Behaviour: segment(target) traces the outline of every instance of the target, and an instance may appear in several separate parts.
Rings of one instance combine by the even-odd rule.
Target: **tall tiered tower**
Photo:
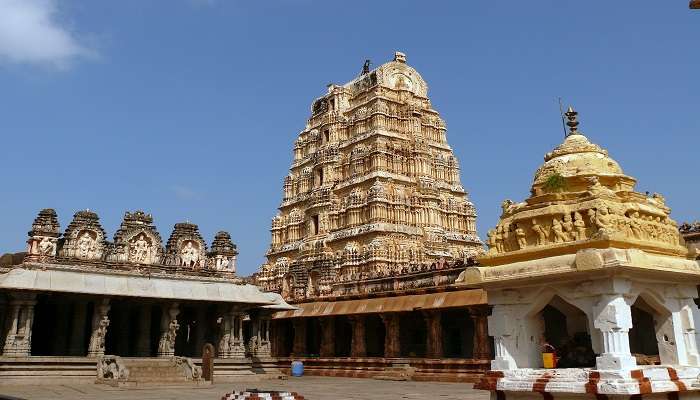
[[[313,101],[311,116],[294,145],[294,160],[284,183],[284,194],[278,215],[273,218],[271,246],[267,253],[268,261],[257,276],[258,283],[268,290],[281,291],[286,298],[307,298],[334,294],[334,284],[397,275],[415,270],[415,266],[467,259],[482,251],[482,244],[476,233],[475,210],[460,182],[458,162],[446,140],[446,125],[427,99],[427,85],[420,75],[406,63],[405,54],[397,52],[393,60],[373,70],[365,68],[359,77],[344,85],[329,84],[327,94]]]

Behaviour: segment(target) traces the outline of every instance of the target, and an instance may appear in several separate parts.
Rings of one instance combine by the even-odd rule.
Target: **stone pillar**
[[[349,318],[352,325],[351,353],[351,357],[355,357],[359,358],[366,357],[366,348],[365,325],[365,317],[358,315],[356,316],[350,316]]]
[[[147,357],[151,356],[151,328],[152,312],[150,304],[146,304],[139,310],[139,316],[138,335],[136,347],[136,352],[139,357]]]
[[[84,345],[85,339],[85,329],[87,306],[85,302],[78,300],[74,302],[72,327],[69,342],[68,354],[72,356],[83,356],[87,353]]]
[[[246,314],[242,312],[236,312],[233,316],[233,331],[234,335],[231,350],[231,357],[241,359],[245,358],[246,352],[244,333],[243,327]]]
[[[262,312],[258,312],[250,315],[253,329],[253,334],[251,340],[250,352],[253,357],[262,358],[270,358],[270,352],[269,331],[270,323],[270,316]]]
[[[221,358],[236,358],[241,359],[245,358],[245,345],[243,335],[243,320],[246,315],[232,307],[227,311],[223,318],[222,333],[219,341],[218,356]]]
[[[320,349],[320,357],[333,357],[335,353],[335,342],[334,338],[335,334],[335,321],[334,317],[324,317],[319,319],[320,325],[321,325],[322,335]]]
[[[105,349],[105,339],[110,321],[108,317],[108,313],[111,308],[108,297],[95,304],[92,322],[92,329],[90,341],[88,349],[88,357],[96,357],[104,355]]]
[[[294,318],[292,322],[294,330],[294,338],[292,354],[294,356],[306,356],[306,319],[302,318]]]
[[[9,313],[9,329],[6,336],[3,351],[3,355],[9,357],[23,357],[31,355],[31,338],[36,294],[28,292],[16,293],[11,294]]]
[[[601,295],[594,309],[595,316],[594,323],[595,328],[599,329],[602,334],[603,342],[603,353],[596,358],[596,368],[600,370],[612,370],[631,369],[636,367],[636,360],[630,353],[628,332],[632,326],[631,309],[622,294],[615,294],[611,295]]]
[[[427,310],[422,313],[426,323],[426,358],[443,358],[443,342],[442,325],[441,321],[442,313],[440,310]]]
[[[203,306],[198,306],[196,314],[196,320],[194,336],[195,355],[201,356],[201,352],[203,347],[205,343],[205,337],[207,325],[206,314],[206,308]]]
[[[384,354],[385,358],[398,358],[400,355],[399,316],[398,314],[382,314],[381,317],[384,323],[385,329],[385,343]]]
[[[168,308],[164,310],[161,320],[161,334],[158,349],[158,357],[171,357],[175,355],[175,343],[179,326],[177,319],[179,312],[179,306],[176,302],[171,304]]]
[[[480,307],[478,308],[470,308],[469,311],[470,316],[473,322],[474,331],[473,340],[473,349],[472,358],[476,359],[487,360],[491,360],[491,347],[488,332],[488,319],[489,309]]]

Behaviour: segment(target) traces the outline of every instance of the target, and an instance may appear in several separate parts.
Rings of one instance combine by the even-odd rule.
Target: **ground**
[[[120,389],[102,385],[50,385],[0,386],[0,399],[42,399],[71,400],[94,399],[107,400],[126,399],[153,400],[157,399],[172,400],[193,400],[206,399],[219,400],[223,394],[233,391],[254,388],[288,391],[296,391],[309,400],[392,400],[411,399],[462,400],[487,400],[489,396],[488,392],[473,390],[471,384],[462,383],[408,382],[383,381],[370,379],[311,377],[291,378],[287,380],[274,380],[258,382],[220,383],[204,387],[166,387],[135,389]]]

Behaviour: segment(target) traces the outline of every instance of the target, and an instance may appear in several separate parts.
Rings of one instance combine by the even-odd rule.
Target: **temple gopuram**
[[[495,356],[490,370],[475,387],[491,391],[491,399],[583,399],[698,398],[700,366],[696,331],[700,312],[695,302],[700,281],[700,266],[696,260],[697,249],[686,247],[663,196],[656,193],[649,195],[635,191],[636,180],[625,174],[619,164],[601,147],[591,142],[578,128],[577,112],[570,108],[566,114],[569,131],[566,140],[545,156],[545,162],[536,172],[529,197],[522,202],[504,201],[500,221],[488,234],[489,252],[478,258],[479,266],[467,268],[458,281],[468,286],[485,289],[492,309],[488,322],[489,335],[494,338]]]
[[[299,309],[276,315],[273,324],[273,353],[280,357],[305,358],[307,373],[369,376],[393,367],[399,375],[461,379],[477,376],[491,355],[486,330],[485,298],[481,290],[453,290],[453,282],[484,248],[476,232],[476,211],[461,183],[459,164],[447,142],[445,122],[431,106],[425,82],[418,72],[407,64],[404,53],[397,52],[392,60],[371,71],[366,64],[361,76],[343,85],[329,84],[327,93],[312,103],[311,116],[295,143],[291,169],[284,181],[283,199],[271,228],[272,239],[266,262],[255,276],[255,282],[265,290],[279,293]]]
[[[109,241],[96,213],[88,210],[77,212],[62,235],[57,215],[53,208],[40,211],[29,231],[27,252],[0,258],[0,326],[4,327],[0,340],[0,379],[5,383],[28,383],[40,377],[45,382],[80,381],[135,385],[167,377],[166,382],[199,382],[201,378],[198,360],[206,343],[213,345],[220,368],[220,379],[253,373],[262,361],[270,362],[269,320],[273,311],[292,309],[276,294],[263,292],[253,285],[245,284],[236,275],[237,249],[227,232],[218,232],[210,246],[205,242],[196,225],[188,222],[176,224],[164,247],[152,216],[141,211],[127,212],[113,239]]]

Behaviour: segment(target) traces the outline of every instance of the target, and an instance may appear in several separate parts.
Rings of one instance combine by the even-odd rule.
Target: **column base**
[[[515,362],[512,358],[507,358],[497,357],[491,361],[491,370],[513,370],[518,368]]]
[[[23,341],[10,340],[9,342],[6,341],[3,351],[2,355],[8,357],[26,357],[31,355],[31,344]]]
[[[596,369],[601,370],[626,370],[633,369],[637,367],[636,360],[633,356],[629,355],[619,355],[607,353],[603,353],[602,355],[596,358]]]

